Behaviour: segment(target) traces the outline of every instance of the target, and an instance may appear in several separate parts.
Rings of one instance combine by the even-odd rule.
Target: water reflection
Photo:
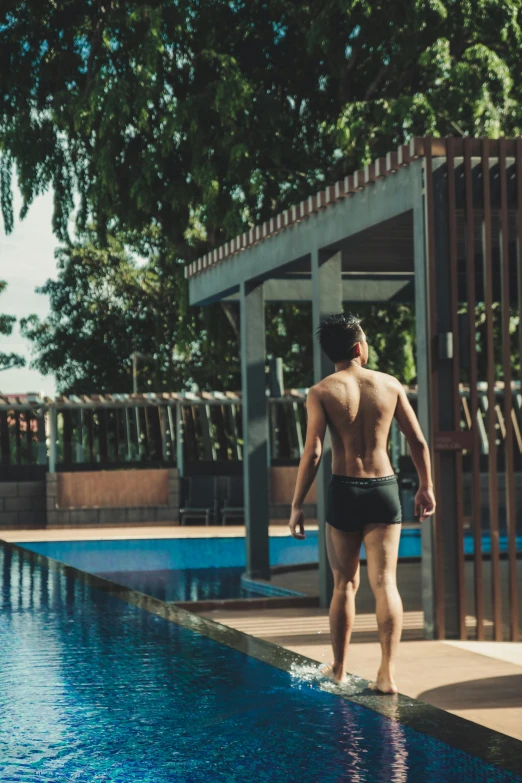
[[[361,719],[360,710],[368,712],[364,707],[357,706],[343,699],[339,699],[336,711],[335,727],[336,731],[335,740],[344,755],[343,771],[344,779],[357,783],[386,780],[390,783],[406,783],[409,778],[407,740],[404,727],[398,722],[397,696],[382,696],[386,707],[388,718],[380,717],[374,726],[377,730],[368,735],[368,726]],[[323,690],[333,694],[342,693],[349,696],[364,693],[367,689],[365,679],[352,675],[340,686],[324,678],[320,672],[320,665],[311,664],[293,665],[290,672],[294,687],[298,688],[319,686]]]
[[[241,576],[244,571],[244,567],[190,569],[165,569],[149,571],[117,571],[100,573],[99,575],[117,583],[167,602],[196,601],[219,599],[258,597],[257,593],[245,589],[241,584]]]

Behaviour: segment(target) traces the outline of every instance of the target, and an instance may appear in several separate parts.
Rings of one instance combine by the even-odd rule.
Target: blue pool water
[[[260,594],[241,585],[241,575],[245,568],[245,541],[243,537],[224,537],[219,538],[161,539],[137,539],[105,541],[56,541],[23,543],[24,547],[90,573],[106,576],[120,584],[166,601],[194,601],[258,597]],[[306,541],[298,541],[289,536],[271,536],[270,541],[270,565],[286,565],[318,562],[318,531],[308,531]],[[420,530],[407,528],[402,530],[399,552],[399,558],[420,557],[421,551]],[[490,537],[484,533],[482,545],[484,554],[490,552]],[[473,539],[468,535],[465,539],[465,553],[473,553]],[[500,536],[500,551],[507,551],[507,538]],[[365,557],[364,546],[360,556]],[[522,537],[518,547],[522,550]]]
[[[170,569],[227,568],[245,566],[245,539],[241,537],[165,539],[141,539],[90,541],[55,541],[22,543],[24,547],[77,567],[88,572],[101,574],[118,571],[148,571]],[[270,536],[270,562],[271,566],[310,563],[318,561],[318,531],[307,531],[306,541],[299,541],[289,536]],[[402,529],[399,551],[399,558],[421,557],[420,529]],[[491,551],[490,536],[485,533],[482,537],[482,551],[486,554]],[[472,536],[465,535],[465,554],[472,554],[474,550]],[[500,535],[499,540],[501,552],[507,552],[507,537]],[[522,550],[522,536],[517,536],[517,550]],[[361,557],[365,557],[364,547],[361,547]]]
[[[245,567],[245,541],[243,537],[224,537],[219,538],[161,539],[147,539],[104,541],[56,541],[23,543],[24,547],[93,574],[104,575],[119,583],[166,601],[194,601],[254,597],[259,594],[251,590],[247,591],[241,584],[240,577]],[[270,565],[286,565],[318,562],[318,531],[308,531],[305,541],[298,541],[289,536],[271,536],[270,541]],[[399,552],[399,558],[420,557],[421,551],[420,530],[407,528],[402,530]],[[482,543],[483,553],[490,553],[490,535],[484,534]],[[473,553],[473,539],[465,536],[465,554]],[[500,550],[507,551],[507,538],[500,535]],[[522,550],[522,537],[519,537],[518,548]],[[364,546],[360,556],[365,557]]]
[[[167,569],[227,568],[245,566],[245,537],[210,538],[136,539],[92,541],[54,541],[22,543],[24,547],[74,566],[87,572],[100,574],[118,571],[147,571]],[[284,565],[317,562],[318,554],[318,531],[310,531],[303,543],[289,536],[270,536],[270,565]]]
[[[318,683],[302,680],[89,585],[61,567],[33,563],[30,555],[0,545],[0,780],[9,783],[173,783],[269,782],[374,783],[468,783],[505,783],[522,779],[319,687]]]
[[[47,556],[90,573],[104,576],[120,584],[166,601],[191,601],[259,597],[260,593],[241,585],[241,575],[245,569],[245,539],[241,537],[226,538],[158,539],[136,539],[105,541],[56,541],[24,543],[23,547]],[[310,531],[305,542],[300,542],[289,536],[270,537],[270,556],[272,565],[285,565],[317,561],[317,532]]]
[[[188,569],[172,569],[141,571],[124,571],[106,572],[102,576],[117,583],[167,602],[197,601],[238,598],[249,598],[260,597],[259,593],[252,589],[245,588],[241,583],[241,577],[244,572],[244,566],[239,567]]]

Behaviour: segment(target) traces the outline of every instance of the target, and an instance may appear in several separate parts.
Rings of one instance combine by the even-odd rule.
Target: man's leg
[[[369,581],[376,600],[376,613],[382,653],[382,658],[376,681],[371,685],[374,689],[387,693],[397,693],[394,678],[394,669],[397,652],[402,630],[402,619],[403,613],[402,602],[396,585],[396,573],[401,524],[374,524],[365,526],[363,533],[364,546],[366,551]]]
[[[345,532],[337,529],[326,523],[326,541],[328,557],[334,580],[334,589],[329,613],[331,636],[334,660],[331,670],[335,680],[340,681],[344,677],[346,670],[346,656],[355,617],[355,596],[359,583],[360,570],[359,565],[359,556],[361,541],[361,533]]]

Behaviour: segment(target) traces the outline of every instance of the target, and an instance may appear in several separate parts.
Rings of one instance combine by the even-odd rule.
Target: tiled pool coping
[[[268,597],[302,597],[304,594],[298,591],[272,584],[268,580],[250,578],[245,573],[241,577],[241,585],[246,589],[250,589],[261,595],[264,595]]]
[[[328,689],[348,701],[356,703],[418,731],[513,774],[520,775],[522,770],[522,742],[461,718],[422,702],[400,695],[394,697],[379,695],[369,690],[367,680],[357,679],[357,690],[348,692],[342,687],[336,687],[328,683]],[[168,603],[122,586],[101,577],[92,575],[12,543],[0,540],[3,546],[16,552],[23,558],[65,574],[130,604],[203,635],[213,640],[288,673],[294,673],[297,666],[318,666],[315,661],[266,641],[248,635],[192,613],[174,604]]]

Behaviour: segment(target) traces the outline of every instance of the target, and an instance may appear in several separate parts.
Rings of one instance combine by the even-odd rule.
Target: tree
[[[54,373],[58,390],[63,393],[132,392],[132,352],[138,351],[154,358],[149,364],[140,362],[140,391],[154,390],[190,389],[195,384],[203,388],[239,387],[239,364],[235,334],[218,307],[198,308],[187,314],[186,288],[183,284],[183,267],[178,264],[165,270],[160,257],[140,266],[125,249],[121,241],[109,235],[106,248],[99,248],[92,233],[89,239],[63,247],[57,252],[58,275],[56,280],[50,279],[36,291],[49,296],[50,314],[44,321],[33,315],[21,320],[22,334],[33,342],[36,357],[32,365],[44,374]]]
[[[51,184],[55,194],[54,226],[58,236],[65,240],[74,190],[81,196],[80,222],[130,232],[144,245],[165,243],[174,255],[185,259],[243,229],[250,221],[271,213],[288,189],[305,193],[326,163],[319,118],[313,117],[301,88],[316,84],[320,70],[314,62],[295,70],[295,40],[284,37],[280,46],[270,5],[220,2],[110,3],[103,5],[87,0],[55,4],[46,0],[22,5],[9,1],[0,14],[0,67],[6,78],[0,98],[0,136],[2,148],[3,210],[7,228],[11,228],[10,170],[16,163],[25,212],[36,194]]]
[[[312,192],[321,181],[334,181],[346,169],[353,169],[414,134],[516,134],[521,132],[520,0],[417,0],[411,3],[392,0],[382,7],[365,0],[316,0],[306,3],[187,0],[119,3],[114,2],[30,0],[24,3],[7,0],[0,11],[0,68],[4,78],[0,100],[0,149],[2,153],[2,205],[7,230],[12,226],[11,169],[16,164],[25,213],[35,195],[52,184],[55,195],[54,228],[64,240],[76,190],[81,195],[80,224],[132,233],[137,243],[163,244],[174,258],[190,259]]]
[[[7,370],[15,368],[20,368],[25,366],[25,359],[17,353],[6,353],[0,352],[0,370]],[[0,314],[0,335],[8,336],[12,334],[13,328],[16,321],[16,317],[11,315],[4,315]],[[8,283],[0,280],[0,295],[6,288]]]
[[[116,2],[29,0],[23,3],[6,0],[0,10],[0,69],[4,77],[0,97],[0,197],[6,230],[13,228],[12,177],[14,168],[23,199],[22,217],[36,195],[52,185],[55,197],[54,230],[61,241],[68,242],[68,219],[73,209],[73,193],[79,193],[78,230],[95,225],[99,244],[110,246],[110,235],[154,260],[150,271],[176,286],[175,300],[186,302],[186,285],[178,264],[192,259],[385,152],[414,135],[515,135],[522,132],[520,58],[521,38],[521,0],[415,0],[409,4],[399,0],[377,5],[366,0],[313,0],[309,2],[225,0],[163,0]],[[237,361],[223,365],[237,330],[236,306],[223,303],[183,324],[170,321],[168,332],[184,345],[184,327],[202,339],[191,355],[192,370],[203,384],[237,377]],[[310,337],[292,338],[293,325],[281,323],[268,340],[289,350],[288,372],[303,380],[310,376],[310,360],[298,366],[300,355],[309,357]],[[52,350],[34,318],[27,327],[41,350]],[[304,323],[306,309],[287,304],[275,311]],[[210,351],[220,366],[210,366],[201,350]],[[227,334],[222,352],[214,342]],[[401,360],[406,372],[409,359],[406,353]],[[70,379],[78,378],[73,360]]]
[[[369,356],[368,368],[373,369],[380,369],[396,376],[404,383],[416,383],[415,342],[415,317],[413,305],[402,303],[389,302],[376,304],[361,303],[358,307],[358,313],[362,320],[363,329],[368,330]]]

